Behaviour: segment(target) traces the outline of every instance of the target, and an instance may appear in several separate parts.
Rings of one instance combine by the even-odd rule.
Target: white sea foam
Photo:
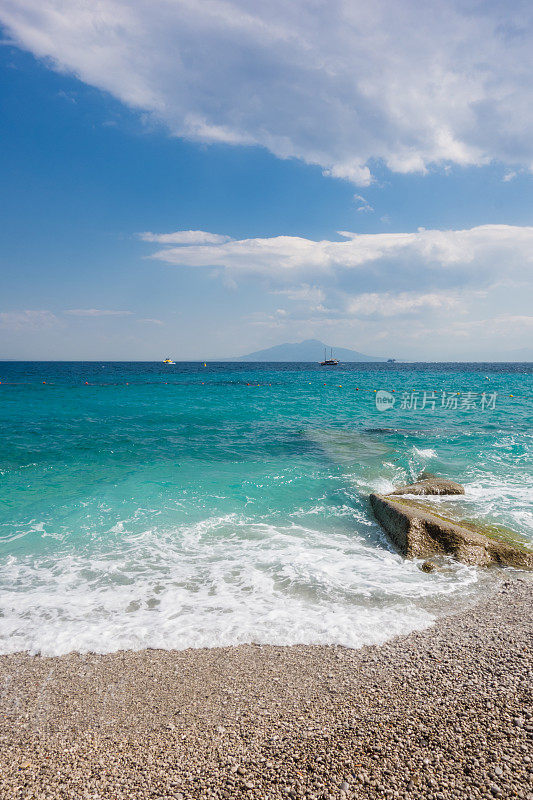
[[[431,448],[420,448],[413,446],[412,450],[414,456],[419,458],[423,460],[427,460],[438,457],[435,450]]]
[[[531,509],[531,486],[527,476],[520,476],[514,479],[508,476],[504,478],[497,478],[489,474],[483,478],[465,484],[465,497],[471,499],[473,509],[478,516],[513,528],[533,542],[533,513]]]
[[[84,553],[77,550],[44,556],[9,557],[0,567],[0,587],[3,599],[0,621],[0,653],[22,650],[56,656],[73,650],[103,652],[150,647],[177,648],[230,645],[248,642],[283,644],[304,643],[336,643],[356,648],[430,625],[445,597],[469,595],[477,579],[475,570],[456,565],[438,574],[424,575],[415,564],[342,529],[325,531],[296,524],[275,526],[230,514],[183,526],[178,530],[149,529],[128,535],[128,520],[121,521],[121,539],[113,538],[113,547]]]
[[[427,496],[423,498],[425,504],[438,506],[442,513],[449,513],[459,519],[476,519],[509,527],[533,542],[533,512],[531,508],[531,490],[527,480],[514,479],[485,475],[482,479],[464,483],[465,495],[447,495]],[[420,496],[406,494],[406,498],[420,501]]]
[[[387,494],[394,490],[397,481],[388,478],[380,477],[373,480],[366,482],[359,480],[355,480],[354,483],[360,487],[367,489],[367,491],[383,494]]]

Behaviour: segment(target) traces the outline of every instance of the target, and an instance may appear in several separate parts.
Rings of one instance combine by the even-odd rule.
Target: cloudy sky
[[[0,247],[0,358],[101,359],[222,358],[289,341],[315,338],[375,355],[427,360],[494,360],[520,357],[533,347],[532,277],[533,267],[533,7],[529,0],[375,0],[292,0],[0,0],[2,235]]]

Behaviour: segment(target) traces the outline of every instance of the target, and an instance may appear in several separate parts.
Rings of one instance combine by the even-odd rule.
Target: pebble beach
[[[355,650],[337,646],[242,646],[178,651],[148,650],[45,658],[21,653],[0,658],[1,683],[0,798],[61,798],[183,800],[187,798],[428,798],[533,798],[531,782],[531,650],[531,579],[512,572],[502,576],[492,595],[471,608],[439,618],[433,627],[385,643]]]

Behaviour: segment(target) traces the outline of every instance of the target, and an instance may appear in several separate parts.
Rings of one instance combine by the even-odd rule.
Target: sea
[[[257,643],[342,645],[356,648],[430,626],[439,615],[473,604],[498,579],[494,570],[481,570],[449,560],[429,575],[396,552],[372,516],[368,499],[370,492],[386,492],[429,471],[462,482],[467,494],[453,501],[464,518],[481,519],[510,528],[533,543],[531,364],[353,363],[330,367],[298,363],[233,363],[1,362],[0,375],[0,653],[27,651],[44,656],[148,648],[181,649]]]

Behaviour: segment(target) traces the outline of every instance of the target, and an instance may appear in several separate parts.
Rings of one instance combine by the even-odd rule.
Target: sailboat
[[[322,366],[331,366],[338,365],[339,361],[338,360],[333,358],[333,351],[331,347],[330,350],[330,357],[328,360],[327,355],[327,350],[325,347],[324,352],[324,361],[320,362],[321,367]]]

